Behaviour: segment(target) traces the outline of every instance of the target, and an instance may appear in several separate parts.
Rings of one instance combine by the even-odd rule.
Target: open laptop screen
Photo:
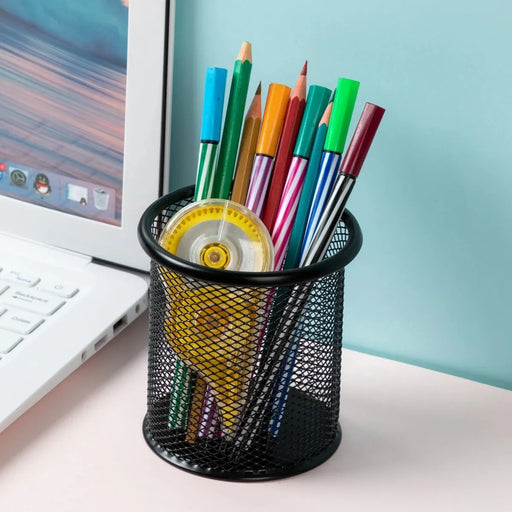
[[[0,146],[0,194],[51,209],[117,226],[121,226],[128,26],[128,0],[97,0],[86,2],[71,0],[34,1],[0,0]]]

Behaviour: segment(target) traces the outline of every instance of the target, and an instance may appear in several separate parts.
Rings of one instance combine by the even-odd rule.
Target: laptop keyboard
[[[69,282],[56,277],[33,275],[22,270],[0,265],[0,359],[14,350],[22,342],[34,334],[41,325],[55,317],[62,309],[66,302],[73,299],[79,291],[78,287]]]

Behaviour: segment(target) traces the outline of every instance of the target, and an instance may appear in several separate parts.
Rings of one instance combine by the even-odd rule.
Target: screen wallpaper
[[[121,223],[128,15],[128,0],[0,0],[0,194],[68,213],[116,225]]]

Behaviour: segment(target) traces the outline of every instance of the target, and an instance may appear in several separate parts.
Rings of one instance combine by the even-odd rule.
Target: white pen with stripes
[[[281,199],[279,204],[278,211],[272,234],[272,240],[274,245],[275,255],[274,270],[281,270],[283,266],[295,218],[306,173],[308,163],[308,159],[300,156],[294,156],[292,159]]]
[[[252,383],[253,396],[246,406],[248,412],[242,420],[240,429],[243,433],[239,438],[236,447],[243,454],[243,448],[250,442],[250,432],[255,431],[264,416],[264,409],[274,386],[278,379],[284,379],[285,387],[289,381],[287,374],[293,366],[300,339],[296,332],[304,308],[314,284],[310,282],[303,285],[297,285],[291,290],[286,309],[287,314],[282,316],[268,341],[269,351]],[[320,226],[309,249],[302,257],[300,266],[306,266],[320,261],[324,258],[345,208],[348,199],[358,176],[385,111],[382,107],[370,103],[366,103],[344,159],[334,186],[321,217]],[[278,433],[287,393],[286,387],[278,398],[278,403],[270,428],[270,435],[274,436]],[[280,374],[283,362],[285,361],[285,375]]]
[[[264,208],[274,160],[272,156],[261,154],[255,154],[254,161],[245,206],[255,213],[259,217],[261,217]]]
[[[304,236],[301,253],[307,252],[319,223],[319,220],[338,174],[342,156],[340,153],[325,151],[322,154],[319,173],[309,213]]]

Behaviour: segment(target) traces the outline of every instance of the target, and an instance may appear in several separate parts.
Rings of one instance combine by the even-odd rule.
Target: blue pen
[[[223,68],[209,67],[206,71],[200,141],[200,147],[195,189],[194,200],[209,198],[209,191],[211,187],[213,168],[215,164],[216,151],[220,137],[226,80],[227,76],[227,70]],[[187,418],[196,377],[181,360],[177,359],[174,368],[173,383],[170,391],[171,401],[171,409],[169,417],[169,428],[186,428]]]
[[[201,139],[198,163],[194,200],[206,199],[211,197],[213,182],[213,174],[217,149],[220,138],[227,72],[225,68],[212,67],[208,67],[206,73],[201,130],[200,141]]]

